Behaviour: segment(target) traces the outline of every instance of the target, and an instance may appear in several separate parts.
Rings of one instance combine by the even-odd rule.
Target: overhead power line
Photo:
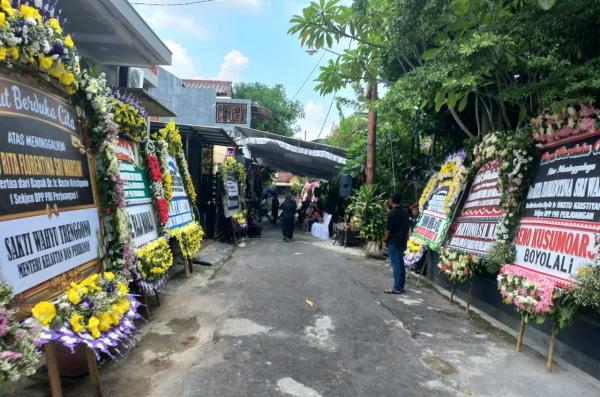
[[[324,51],[323,53],[318,61],[312,70],[302,84],[298,89],[295,94],[291,97],[290,101],[295,99],[298,94],[299,94],[311,77],[321,62],[324,57],[326,53]]]
[[[210,2],[219,1],[217,0],[193,0],[195,1],[190,1],[178,3],[160,3],[138,2],[132,2],[131,4],[135,5],[154,6],[184,6]]]
[[[337,92],[336,91],[333,95],[332,100],[330,104],[329,108],[322,126],[318,136],[317,139],[317,141],[320,137],[325,127],[334,103],[336,96]]]

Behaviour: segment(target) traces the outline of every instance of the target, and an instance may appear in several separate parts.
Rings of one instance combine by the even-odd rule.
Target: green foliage
[[[284,88],[280,83],[271,87],[261,83],[237,83],[234,87],[234,98],[250,99],[255,102],[271,111],[272,115],[272,119],[265,119],[258,117],[252,117],[252,127],[261,130],[285,136],[292,136],[300,132],[296,124],[297,120],[304,117],[304,112],[302,104],[298,101],[290,100],[287,96]]]
[[[572,295],[576,304],[582,308],[592,310],[600,313],[600,267],[596,266],[594,267],[590,266],[578,269],[578,271],[575,275],[576,284],[572,291]]]
[[[376,187],[363,185],[355,191],[354,195],[350,197],[350,203],[347,208],[348,213],[351,215],[353,223],[355,223],[360,236],[369,241],[381,242],[383,240],[386,222],[387,203],[382,194],[378,194]]]
[[[351,147],[356,141],[366,137],[367,133],[367,119],[366,115],[358,113],[342,119],[340,120],[340,124],[338,128],[333,130],[330,137],[331,144],[346,149]]]

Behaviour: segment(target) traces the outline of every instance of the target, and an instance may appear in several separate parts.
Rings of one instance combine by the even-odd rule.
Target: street
[[[514,338],[474,315],[470,321],[461,306],[449,304],[448,299],[426,284],[417,289],[411,277],[405,296],[386,295],[381,292],[391,284],[391,274],[387,262],[366,259],[359,249],[335,247],[328,241],[318,241],[297,230],[294,243],[282,243],[279,230],[270,226],[261,239],[246,239],[225,265],[195,273],[191,280],[176,276],[161,295],[162,305],[154,310],[155,319],[142,326],[144,335],[140,344],[123,360],[105,365],[100,370],[106,396],[300,396],[515,396],[599,396],[598,381],[578,370],[558,364],[554,374],[546,374],[544,358],[527,348],[520,354],[514,352]],[[87,378],[62,381],[66,396],[86,395]],[[44,395],[38,384],[23,388],[24,396]]]

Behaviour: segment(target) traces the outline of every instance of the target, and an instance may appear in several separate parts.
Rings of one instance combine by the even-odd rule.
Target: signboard
[[[595,256],[595,235],[600,229],[600,133],[577,140],[549,145],[543,153],[539,166],[536,171],[534,181],[528,192],[526,203],[526,213],[520,223],[515,239],[517,254],[514,264],[554,278],[557,282],[567,284],[571,282],[571,276],[580,266],[591,264]]]
[[[169,218],[168,225],[170,229],[178,228],[190,223],[194,220],[192,211],[183,180],[183,179],[179,171],[177,163],[173,155],[169,154],[169,169],[172,179],[172,197],[169,209]]]
[[[499,158],[489,162],[480,168],[476,175],[466,200],[459,214],[451,225],[449,237],[446,246],[457,250],[482,256],[486,255],[494,244],[497,227],[503,216],[503,212],[500,206],[501,195],[500,186],[500,175],[502,162]]]
[[[157,221],[150,191],[149,180],[143,169],[141,156],[138,145],[125,137],[120,137],[119,139],[117,156],[119,160],[119,170],[121,178],[126,182],[124,189],[126,201],[126,210],[128,214],[132,232],[134,245],[140,247],[158,238]]]
[[[228,218],[234,215],[238,211],[240,207],[239,202],[239,193],[238,184],[232,174],[227,174],[227,179],[224,184],[226,195],[224,202],[225,217]]]
[[[61,276],[73,271],[77,273],[95,265],[99,250],[99,217],[94,199],[88,154],[80,139],[80,132],[75,110],[64,100],[20,81],[0,77],[0,278],[11,285],[15,294],[21,294],[17,300],[26,299],[46,289]],[[57,291],[61,288],[55,285]]]
[[[442,207],[449,190],[448,184],[443,184],[438,185],[433,195],[426,205],[422,215],[415,229],[416,234],[432,242],[437,242],[442,240],[449,220],[447,214],[445,214]]]

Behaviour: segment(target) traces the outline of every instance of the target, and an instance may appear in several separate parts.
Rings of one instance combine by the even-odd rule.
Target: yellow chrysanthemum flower
[[[51,68],[54,62],[53,58],[50,56],[41,56],[38,58],[39,66],[42,70],[47,70]]]
[[[104,278],[108,281],[110,281],[114,280],[115,276],[113,272],[105,272],[104,274]]]
[[[83,317],[82,315],[78,313],[74,313],[71,317],[69,321],[70,324],[74,332],[79,333],[85,329],[83,322]]]
[[[74,47],[74,43],[70,35],[67,35],[64,40],[64,45],[69,48],[73,48]]]
[[[121,282],[119,284],[118,282],[117,288],[119,291],[120,296],[125,296],[127,295],[129,291],[127,285]]]
[[[16,47],[12,47],[8,49],[10,56],[13,60],[18,60],[20,55],[19,53],[19,49]]]
[[[0,46],[0,60],[5,60],[7,55],[7,49],[4,47]]]
[[[63,31],[61,26],[60,25],[59,21],[55,18],[51,18],[48,22],[48,26],[49,26],[54,30],[59,33],[62,33]]]
[[[43,22],[42,21],[42,17],[38,10],[37,9],[33,7],[28,5],[22,4],[19,8],[19,14],[22,18],[26,19],[31,18],[35,20],[39,23]]]
[[[66,86],[67,86],[71,85],[74,81],[75,80],[75,76],[71,72],[67,72],[63,74],[62,74],[60,78],[59,79],[60,83]]]
[[[114,309],[114,306],[112,311],[111,309],[108,313],[111,316],[112,322],[115,325],[119,324],[121,317],[121,315],[119,315],[118,311]]]
[[[48,326],[56,316],[57,313],[55,305],[51,302],[46,301],[42,301],[35,305],[32,311],[33,316],[39,320],[44,326]]]
[[[8,27],[8,24],[6,20],[6,14],[2,12],[0,12],[0,26],[5,28]]]
[[[93,316],[91,316],[88,321],[87,328],[88,330],[91,334],[93,338],[99,338],[100,336],[100,332],[98,328],[100,321],[97,317]]]
[[[76,305],[80,303],[81,299],[81,297],[80,290],[73,288],[72,288],[68,291],[67,296],[68,300],[73,304]]]
[[[99,328],[102,332],[106,332],[107,331],[111,328],[113,323],[111,315],[107,312],[104,312],[100,317]]]
[[[10,18],[14,17],[15,11],[15,9],[11,6],[10,1],[11,0],[1,0],[0,3],[0,7]]]

